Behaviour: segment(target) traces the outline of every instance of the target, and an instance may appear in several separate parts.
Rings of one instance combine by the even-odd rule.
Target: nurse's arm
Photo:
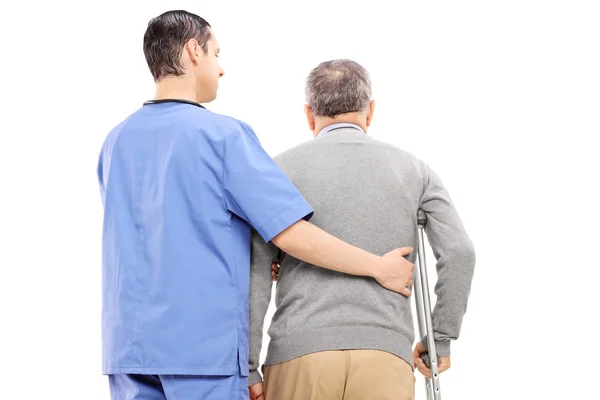
[[[412,286],[412,280],[414,265],[404,257],[412,252],[413,248],[406,248],[396,249],[382,256],[378,256],[351,245],[324,231],[312,224],[304,220],[300,220],[283,231],[272,239],[273,243],[282,250],[292,256],[308,263],[328,269],[353,275],[374,277],[382,286],[409,297],[412,292],[407,288]]]

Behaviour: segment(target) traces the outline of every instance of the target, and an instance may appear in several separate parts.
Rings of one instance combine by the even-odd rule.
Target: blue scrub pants
[[[112,400],[249,400],[248,383],[248,377],[242,376],[238,373],[234,376],[206,376],[184,375],[147,375],[123,374],[109,375],[110,392]]]

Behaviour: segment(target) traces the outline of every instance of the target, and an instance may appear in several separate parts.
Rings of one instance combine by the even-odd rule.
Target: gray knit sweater
[[[416,259],[418,243],[416,223],[417,211],[421,207],[427,214],[426,234],[437,260],[436,267],[438,275],[435,291],[437,301],[433,311],[434,335],[439,356],[450,355],[450,341],[458,338],[469,295],[475,264],[474,248],[440,178],[423,162],[407,152],[374,139],[358,130],[346,127],[325,133],[274,158],[315,210],[311,222],[338,238],[375,254],[382,255],[397,247],[411,246],[416,250],[407,258],[414,263]],[[372,278],[347,275],[313,266],[285,254],[282,262],[275,297],[276,310],[268,332],[271,338],[265,364],[276,364],[317,351],[348,349],[376,349],[392,353],[412,364],[412,348],[415,338],[411,308],[411,299],[383,288]],[[271,296],[271,263],[279,250],[271,243],[266,243],[255,233],[253,237],[250,294],[250,324],[249,385],[262,380],[258,370],[263,334],[263,324]]]

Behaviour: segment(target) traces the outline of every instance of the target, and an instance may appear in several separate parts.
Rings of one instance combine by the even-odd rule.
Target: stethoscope
[[[198,103],[193,101],[182,99],[161,99],[157,100],[149,100],[143,103],[143,107],[144,106],[152,104],[158,104],[172,102],[192,105],[205,109],[205,107]]]

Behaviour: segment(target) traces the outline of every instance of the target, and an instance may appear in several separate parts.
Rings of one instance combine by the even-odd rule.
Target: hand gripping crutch
[[[426,391],[428,400],[441,400],[441,395],[439,382],[438,359],[435,345],[431,312],[431,303],[429,293],[429,286],[425,259],[424,230],[427,220],[427,216],[423,210],[419,209],[417,214],[418,232],[418,268],[415,269],[414,277],[417,313],[420,336],[422,338],[426,332],[427,336],[428,355],[437,355],[428,357],[431,371],[432,378],[425,377]]]

